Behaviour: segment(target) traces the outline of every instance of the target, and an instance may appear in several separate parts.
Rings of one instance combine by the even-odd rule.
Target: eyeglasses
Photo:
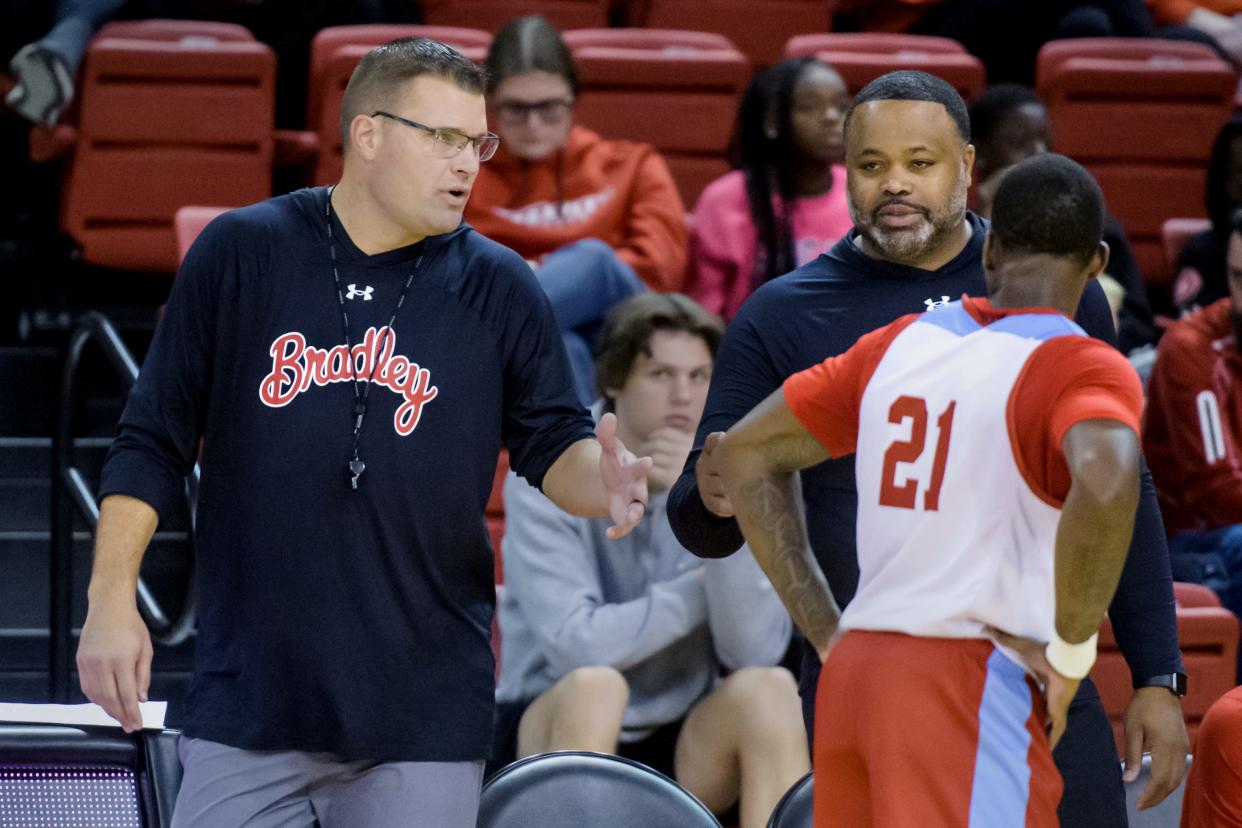
[[[511,101],[498,102],[495,107],[499,118],[509,124],[518,125],[527,123],[533,112],[541,122],[547,125],[555,125],[563,122],[568,115],[573,103],[573,98],[551,98],[533,102]]]
[[[382,111],[375,111],[371,117],[386,117],[409,127],[423,131],[431,137],[432,154],[441,158],[453,158],[472,143],[480,162],[484,162],[493,157],[499,146],[500,138],[493,133],[487,132],[479,136],[470,136],[456,129],[431,127],[397,115]]]

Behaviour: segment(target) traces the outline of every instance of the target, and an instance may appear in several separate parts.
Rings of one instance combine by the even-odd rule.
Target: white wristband
[[[1054,631],[1045,651],[1045,655],[1050,665],[1060,674],[1071,679],[1082,679],[1088,674],[1096,659],[1098,632],[1079,644],[1070,644],[1061,639],[1058,634]]]

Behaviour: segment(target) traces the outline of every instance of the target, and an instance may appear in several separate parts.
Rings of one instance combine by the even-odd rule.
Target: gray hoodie
[[[503,542],[505,582],[498,604],[502,659],[497,697],[500,702],[531,701],[572,670],[583,666],[610,666],[622,672],[630,685],[630,700],[623,721],[622,741],[638,740],[658,726],[685,717],[692,705],[713,688],[723,668],[777,664],[788,645],[792,626],[788,614],[747,547],[720,560],[700,560],[685,550],[674,537],[665,512],[666,493],[651,496],[644,518],[627,537],[613,542],[604,536],[611,520],[573,517],[511,472],[504,485],[506,532]]]

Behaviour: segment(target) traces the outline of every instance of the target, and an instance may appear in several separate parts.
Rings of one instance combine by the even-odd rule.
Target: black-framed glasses
[[[382,116],[427,133],[431,138],[432,155],[442,158],[454,157],[472,143],[479,161],[484,162],[493,157],[499,146],[500,138],[493,133],[487,132],[479,136],[470,136],[456,129],[441,127],[431,127],[406,118],[383,111],[375,111],[371,117]]]
[[[542,100],[529,102],[519,101],[503,101],[496,103],[495,108],[500,119],[514,125],[525,124],[532,113],[542,122],[547,125],[562,123],[568,115],[573,104],[573,98],[551,98]]]

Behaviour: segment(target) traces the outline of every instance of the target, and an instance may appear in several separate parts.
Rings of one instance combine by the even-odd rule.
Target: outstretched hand
[[[1071,679],[1057,672],[1048,662],[1045,653],[1046,642],[1016,636],[988,626],[987,631],[996,642],[1008,648],[1018,656],[1021,662],[1036,679],[1043,688],[1049,721],[1049,748],[1054,749],[1066,730],[1068,708],[1078,689],[1081,679]]]
[[[609,511],[613,524],[607,531],[607,538],[618,539],[629,533],[642,518],[648,498],[647,475],[652,466],[652,459],[648,457],[638,458],[624,446],[617,435],[617,423],[615,414],[606,412],[597,424],[596,437],[601,447],[600,462],[600,472],[607,498]]]

